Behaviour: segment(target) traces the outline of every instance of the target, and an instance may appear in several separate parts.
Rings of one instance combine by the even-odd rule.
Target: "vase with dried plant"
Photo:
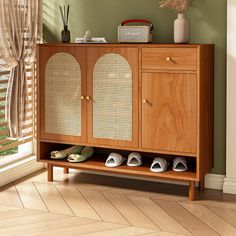
[[[67,8],[66,8],[65,4],[62,8],[62,6],[59,6],[61,17],[63,25],[63,30],[61,32],[61,42],[64,43],[69,43],[70,41],[70,30],[69,32],[68,27],[69,11],[70,7],[68,4]]]
[[[178,14],[178,18],[175,20],[174,25],[174,42],[177,43],[188,43],[189,41],[189,21],[187,20],[185,15],[193,0],[160,0],[159,3],[160,7],[162,8],[166,8],[173,9]]]

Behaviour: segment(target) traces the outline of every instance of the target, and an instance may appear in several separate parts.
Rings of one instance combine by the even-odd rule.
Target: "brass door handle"
[[[143,104],[147,104],[147,100],[145,99],[143,99]]]
[[[86,100],[89,101],[91,100],[90,96],[86,96]]]
[[[167,61],[171,61],[171,57],[167,57],[166,60]]]
[[[83,96],[80,97],[82,101],[83,100],[86,98]]]

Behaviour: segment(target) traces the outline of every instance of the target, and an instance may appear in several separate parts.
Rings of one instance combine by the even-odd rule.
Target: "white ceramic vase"
[[[174,25],[174,43],[188,43],[189,41],[189,21],[185,18],[185,14],[183,13],[178,13],[178,18],[175,20]]]

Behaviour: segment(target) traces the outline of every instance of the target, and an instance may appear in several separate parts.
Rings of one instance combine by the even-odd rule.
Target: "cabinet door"
[[[89,129],[88,134],[89,142],[95,144],[107,146],[134,147],[138,147],[138,49],[134,48],[106,48],[100,47],[102,48],[89,48],[87,57],[88,59],[88,95],[90,99],[88,102],[88,109]]]
[[[86,67],[85,61],[86,55],[85,49],[79,49],[75,47],[53,47],[49,47],[46,46],[39,49],[39,59],[38,57],[40,68],[39,72],[40,74],[40,95],[39,99],[40,105],[40,134],[41,138],[67,142],[72,142],[77,143],[85,140],[86,136],[86,127],[84,126],[86,123],[86,104],[83,104],[81,97],[86,92],[86,83],[82,84],[82,79],[86,79],[85,71]]]
[[[165,152],[176,152],[177,154],[184,153],[196,153],[197,137],[197,79],[195,74],[149,73],[143,73],[142,76],[142,148],[157,150]]]

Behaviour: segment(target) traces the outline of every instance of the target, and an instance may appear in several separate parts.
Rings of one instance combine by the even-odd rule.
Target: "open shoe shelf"
[[[66,145],[53,143],[48,143],[42,142],[41,145],[46,148],[41,149],[46,151],[39,156],[44,157],[40,159],[40,161],[59,167],[77,169],[91,171],[113,173],[120,175],[133,175],[141,177],[150,178],[154,178],[156,177],[168,179],[173,179],[183,181],[194,181],[197,179],[196,174],[196,159],[191,157],[186,157],[189,165],[189,170],[185,172],[176,172],[171,170],[172,166],[172,162],[175,156],[167,155],[162,156],[167,158],[167,160],[170,164],[167,172],[157,173],[150,171],[150,167],[154,158],[161,155],[154,153],[145,153],[141,152],[142,160],[144,165],[137,167],[131,167],[126,165],[126,160],[121,166],[113,168],[105,166],[105,162],[110,152],[116,152],[121,154],[126,158],[131,151],[125,151],[110,149],[99,148],[95,148],[95,154],[90,158],[86,161],[81,163],[71,163],[67,161],[67,159],[60,160],[50,159],[50,152],[54,150],[62,150],[66,148],[70,147],[70,145]]]
[[[196,179],[196,174],[194,170],[189,170],[185,172],[176,172],[172,170],[168,170],[168,171],[161,173],[150,172],[151,161],[152,162],[151,160],[144,160],[144,164],[142,166],[138,167],[130,167],[126,165],[126,163],[118,167],[113,168],[107,167],[105,165],[106,156],[102,156],[101,154],[96,154],[91,158],[85,162],[81,163],[71,163],[66,160],[62,160],[44,159],[40,161],[42,161],[53,165],[53,166],[84,170],[91,171],[103,172],[112,173],[123,175],[132,175],[143,177],[147,177],[154,178],[156,177],[168,179],[172,179],[185,181],[189,180],[190,181],[195,181]]]

